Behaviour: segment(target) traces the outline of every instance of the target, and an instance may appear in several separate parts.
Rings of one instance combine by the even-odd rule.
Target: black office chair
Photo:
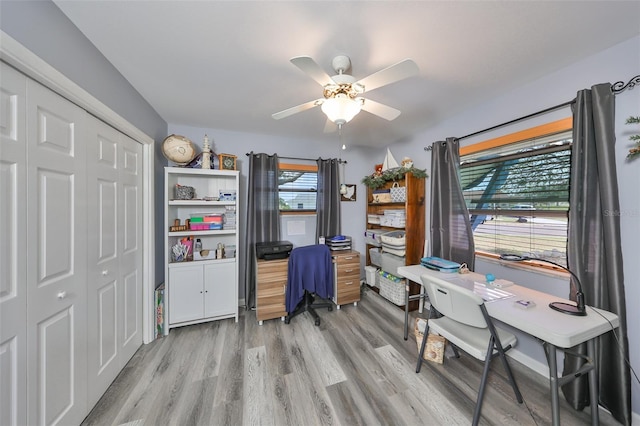
[[[301,247],[293,249],[290,255],[288,266],[288,277],[286,293],[286,306],[288,314],[284,323],[289,324],[292,318],[304,312],[309,312],[315,320],[315,326],[320,325],[320,318],[315,309],[326,308],[332,312],[333,304],[329,299],[333,297],[334,291],[334,278],[331,254],[329,249],[325,244]]]
[[[435,310],[444,316],[437,318],[429,318],[422,341],[416,369],[416,373],[420,372],[429,329],[443,336],[456,347],[485,363],[474,412],[473,422],[474,426],[479,422],[484,394],[491,360],[496,357],[500,357],[518,402],[522,403],[523,399],[505,354],[510,349],[517,343],[515,335],[494,326],[490,317],[487,312],[483,299],[472,291],[459,285],[425,274],[421,278],[432,307],[430,317],[432,317]],[[459,354],[455,349],[455,353],[458,358]]]

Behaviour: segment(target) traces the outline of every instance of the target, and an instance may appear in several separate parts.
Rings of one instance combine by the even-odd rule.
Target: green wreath
[[[426,170],[423,170],[415,168],[411,168],[397,167],[398,168],[389,169],[384,171],[380,174],[374,174],[366,176],[362,179],[362,183],[372,189],[377,189],[383,187],[386,182],[404,179],[405,173],[410,172],[417,178],[424,178],[428,177]]]

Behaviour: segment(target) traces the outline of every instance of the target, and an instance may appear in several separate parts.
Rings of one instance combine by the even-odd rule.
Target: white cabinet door
[[[27,105],[27,136],[28,150],[26,230],[28,268],[26,284],[29,303],[27,319],[27,353],[28,424],[80,424],[87,412],[87,310],[86,306],[87,256],[86,155],[85,112],[61,97],[29,79],[27,86],[29,101]]]
[[[25,194],[27,193],[26,162],[27,154],[25,101],[26,103],[26,77],[5,64],[0,62],[0,237],[0,309],[0,425],[20,425],[27,424],[27,364],[27,290],[25,285],[27,273],[27,242],[24,236],[28,221],[25,215],[27,204]]]
[[[173,324],[191,321],[203,318],[204,312],[203,294],[204,270],[202,265],[190,265],[173,265],[169,267],[169,281],[171,284],[169,287],[169,322]]]
[[[235,261],[228,262],[205,265],[204,269],[205,297],[204,308],[205,310],[204,317],[210,317],[233,314],[237,310],[236,289],[237,285],[236,274]]]
[[[88,144],[88,204],[89,208],[88,249],[88,342],[89,406],[95,404],[142,342],[141,321],[142,286],[141,209],[142,198],[141,165],[141,145],[97,119],[90,117]]]

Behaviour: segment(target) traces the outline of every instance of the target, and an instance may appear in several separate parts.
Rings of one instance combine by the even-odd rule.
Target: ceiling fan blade
[[[309,109],[322,104],[323,99],[317,99],[282,111],[272,114],[272,117],[277,120],[288,117],[289,116]]]
[[[410,59],[406,59],[397,63],[368,76],[353,84],[362,84],[367,92],[375,89],[418,74],[419,73],[419,69],[416,63]]]
[[[305,56],[298,56],[300,57],[295,57],[290,60],[291,62],[317,82],[323,87],[329,84],[335,84],[331,78],[311,57]]]
[[[401,111],[383,104],[373,101],[369,99],[363,99],[362,110],[366,111],[373,114],[390,121],[395,119],[400,115]]]

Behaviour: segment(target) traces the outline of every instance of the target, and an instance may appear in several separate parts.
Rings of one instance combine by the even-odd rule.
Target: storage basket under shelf
[[[406,280],[387,273],[382,271],[377,274],[376,278],[379,289],[380,289],[379,294],[386,299],[399,306],[403,306],[405,302],[406,291],[405,290]]]

